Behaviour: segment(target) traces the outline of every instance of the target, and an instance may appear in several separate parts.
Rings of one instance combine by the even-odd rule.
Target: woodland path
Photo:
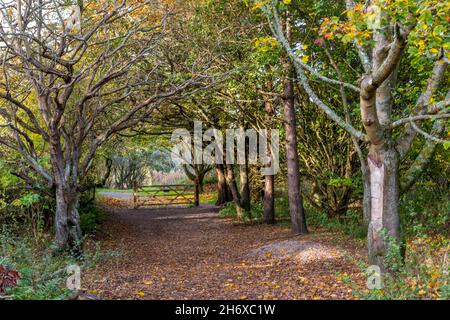
[[[109,217],[98,237],[103,249],[118,252],[120,256],[109,259],[84,273],[82,283],[83,288],[106,299],[306,299],[347,299],[352,297],[350,287],[342,282],[339,275],[344,273],[357,282],[363,281],[361,273],[355,263],[356,259],[364,259],[364,245],[354,243],[346,236],[323,230],[314,230],[307,236],[293,236],[286,225],[271,226],[259,224],[246,225],[234,223],[231,219],[219,218],[217,206],[202,206],[195,208],[140,209],[109,208]]]
[[[115,198],[131,200],[133,199],[133,193],[131,192],[115,192],[107,191],[106,191],[99,192],[99,195],[105,197],[111,198]]]

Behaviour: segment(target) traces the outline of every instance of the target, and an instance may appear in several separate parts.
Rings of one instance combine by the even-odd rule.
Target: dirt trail
[[[217,207],[203,206],[199,208],[149,209],[110,209],[111,214],[100,236],[103,249],[118,251],[121,255],[88,271],[83,278],[83,287],[105,298],[137,299],[331,299],[351,298],[351,289],[339,280],[337,273],[345,273],[357,281],[363,281],[355,264],[349,261],[348,257],[363,258],[363,250],[343,235],[317,230],[306,236],[293,236],[287,226],[248,225],[236,224],[229,219],[219,218]]]
[[[129,192],[118,192],[106,191],[102,191],[98,193],[101,196],[111,198],[122,198],[130,200],[132,200],[133,196],[133,193]]]

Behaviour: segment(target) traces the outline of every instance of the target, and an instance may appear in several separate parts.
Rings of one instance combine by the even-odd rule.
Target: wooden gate
[[[141,186],[135,185],[133,189],[133,200],[134,208],[136,209],[140,207],[155,206],[185,205],[190,205],[199,206],[199,187],[193,184],[175,184],[173,185],[161,185]]]

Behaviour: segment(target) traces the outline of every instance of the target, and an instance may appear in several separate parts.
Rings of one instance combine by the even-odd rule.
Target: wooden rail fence
[[[157,185],[145,186],[140,186],[135,184],[133,188],[133,200],[134,208],[136,209],[140,207],[155,206],[185,205],[190,205],[199,206],[199,189],[198,185],[190,184]]]

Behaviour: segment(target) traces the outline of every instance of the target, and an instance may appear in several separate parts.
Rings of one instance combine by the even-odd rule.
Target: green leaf
[[[444,149],[447,150],[450,148],[450,141],[446,142],[443,144]]]

